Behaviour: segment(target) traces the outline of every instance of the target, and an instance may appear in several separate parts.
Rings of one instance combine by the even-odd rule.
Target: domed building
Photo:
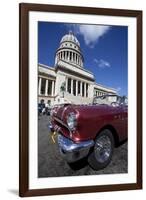
[[[84,58],[81,50],[79,41],[74,34],[70,31],[69,33],[63,36],[60,42],[59,47],[56,51],[55,56],[55,60],[54,67],[47,66],[39,63],[38,65],[39,69],[38,78],[38,92],[39,102],[42,100],[51,105],[67,102],[78,104],[87,104],[92,102],[94,96],[99,96],[105,94],[116,94],[116,90],[96,83],[93,73],[85,69],[84,64]]]
[[[75,37],[71,31],[70,30],[69,34],[66,35],[61,39],[59,48],[57,49],[55,61],[55,65],[57,65],[57,64],[60,59],[77,66],[78,67],[83,67],[83,61],[84,61],[82,53],[80,48],[80,44],[76,37]]]

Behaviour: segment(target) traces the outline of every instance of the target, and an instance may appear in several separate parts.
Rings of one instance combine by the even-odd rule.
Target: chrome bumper
[[[48,126],[48,127],[52,133],[54,130],[53,125],[50,123]]]
[[[62,135],[58,134],[58,141],[60,152],[62,156],[67,162],[72,163],[81,159],[87,156],[91,147],[94,145],[94,141],[92,140],[85,141],[78,143],[76,143],[71,140],[67,138]]]

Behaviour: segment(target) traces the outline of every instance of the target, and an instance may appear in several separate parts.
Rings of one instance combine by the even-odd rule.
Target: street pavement
[[[97,171],[93,170],[88,164],[86,160],[87,159],[82,160],[76,164],[75,164],[71,166],[67,164],[67,163],[60,155],[58,147],[56,143],[54,144],[51,138],[50,132],[48,127],[50,118],[49,116],[42,115],[44,116],[39,116],[38,125],[38,176],[39,178],[44,177],[54,177],[69,176],[88,175],[109,174],[127,173],[128,168],[127,151],[127,142],[117,148],[115,148],[112,160],[110,164],[105,168],[101,170]]]

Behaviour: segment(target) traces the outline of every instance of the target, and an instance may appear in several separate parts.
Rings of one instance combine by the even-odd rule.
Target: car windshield
[[[100,96],[96,97],[93,99],[93,103],[94,105],[99,104],[99,105],[103,104],[110,105],[114,104],[115,105],[124,105],[122,104],[127,105],[128,103],[127,97],[123,96],[123,97],[116,95],[103,95],[105,96]]]

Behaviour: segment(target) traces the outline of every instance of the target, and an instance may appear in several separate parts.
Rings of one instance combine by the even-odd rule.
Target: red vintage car
[[[114,147],[116,147],[123,141],[127,138],[127,128],[128,114],[127,116],[128,102],[125,96],[121,97],[117,95],[104,95],[106,96],[95,97],[92,105],[73,105],[69,104],[57,106],[51,111],[51,122],[50,127],[51,131],[57,133],[58,143],[61,155],[69,163],[73,163],[85,157],[87,157],[89,163],[92,168],[96,170],[101,169],[107,166],[110,162],[112,158]]]

